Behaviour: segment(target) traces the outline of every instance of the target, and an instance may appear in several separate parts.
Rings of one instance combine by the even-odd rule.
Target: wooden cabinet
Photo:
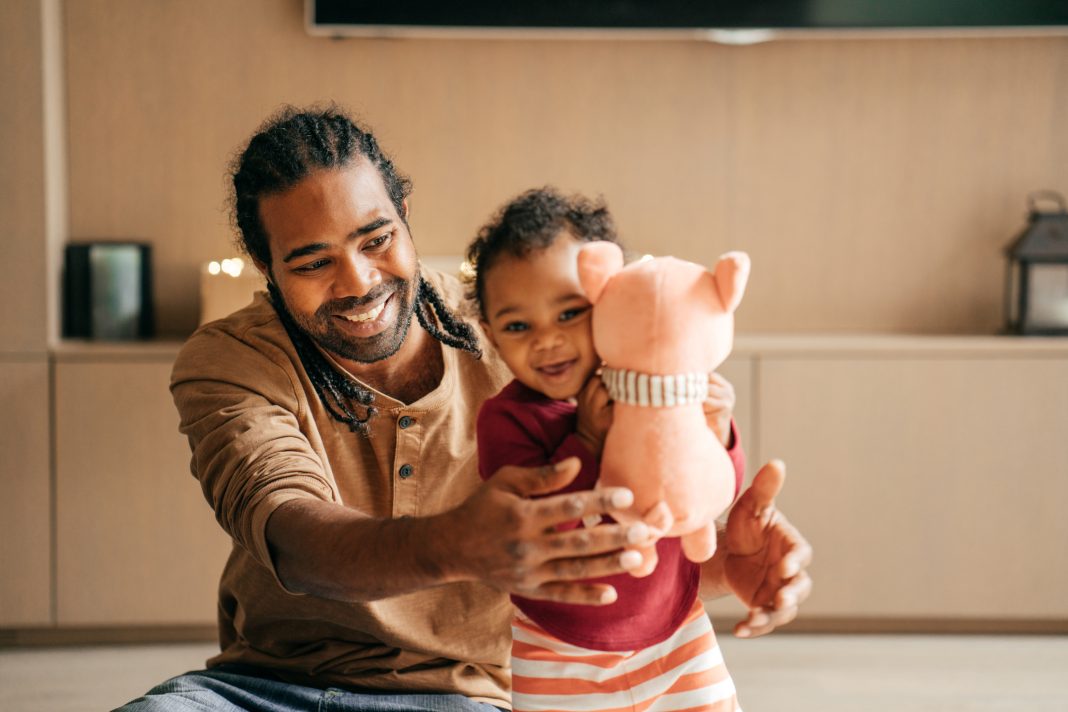
[[[787,461],[788,479],[780,504],[813,544],[817,554],[811,570],[817,584],[803,614],[818,617],[1068,620],[1068,521],[1062,505],[1068,500],[1068,358],[1067,354],[991,350],[985,353],[928,353],[780,354],[761,359],[758,426],[762,457],[775,456]]]
[[[52,551],[49,439],[49,369],[47,357],[43,354],[38,357],[0,357],[0,401],[7,405],[0,410],[0,450],[3,454],[0,468],[0,560],[0,627],[48,626],[52,621],[51,555]]]
[[[119,354],[59,356],[55,365],[57,622],[61,626],[103,626],[213,624],[215,618],[217,581],[229,549],[229,540],[220,529],[189,470],[189,447],[178,431],[178,418],[168,390],[173,350],[139,356],[135,359]]]
[[[1068,622],[1068,520],[1062,513],[1068,484],[1068,340],[876,337],[742,337],[722,371],[738,393],[736,415],[750,463],[746,481],[772,456],[785,460],[789,473],[779,504],[815,546],[814,592],[802,610],[801,623],[812,629],[843,629],[848,621],[867,621],[868,629],[945,628],[945,622],[999,622],[1000,628],[1027,630],[1048,622]],[[217,580],[230,547],[189,471],[189,454],[167,386],[177,344],[116,346],[66,345],[52,355],[51,378],[47,358],[9,357],[0,362],[0,394],[19,405],[0,414],[0,443],[5,454],[0,512],[0,555],[4,569],[18,574],[0,579],[0,628],[131,629],[214,624]],[[708,607],[718,619],[735,621],[744,611],[726,598]],[[53,399],[51,477],[48,393]]]

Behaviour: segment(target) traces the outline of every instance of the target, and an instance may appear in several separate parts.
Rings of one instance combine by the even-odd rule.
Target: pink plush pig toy
[[[708,426],[701,405],[707,395],[708,376],[732,351],[734,313],[741,300],[751,265],[747,254],[733,251],[720,257],[713,271],[669,256],[639,261],[625,267],[621,248],[612,242],[592,242],[582,247],[578,259],[579,280],[592,304],[593,345],[606,365],[602,376],[614,402],[612,422],[604,444],[598,487],[623,486],[634,491],[634,506],[616,519],[635,522],[660,502],[666,503],[674,519],[666,536],[679,536],[685,557],[697,563],[710,559],[716,548],[715,519],[731,505],[735,489],[734,468],[725,448]],[[656,566],[655,547],[646,551],[645,566],[635,574],[649,574]]]

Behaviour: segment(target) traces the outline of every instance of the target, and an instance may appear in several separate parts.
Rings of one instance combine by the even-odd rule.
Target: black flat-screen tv
[[[598,1],[564,0],[471,0],[456,3],[423,1],[388,2],[361,0],[305,0],[309,30],[316,34],[366,34],[429,30],[515,30],[658,31],[707,29],[850,30],[1022,28],[1068,28],[1068,0],[602,0]]]

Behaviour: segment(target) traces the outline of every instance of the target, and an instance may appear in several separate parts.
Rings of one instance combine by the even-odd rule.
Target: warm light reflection
[[[232,277],[239,277],[244,267],[244,261],[240,258],[232,258],[230,259],[224,259],[221,264],[222,271]]]
[[[221,261],[211,261],[207,266],[207,270],[210,275],[226,274],[235,278],[241,275],[245,265],[244,261],[240,258],[229,258]]]

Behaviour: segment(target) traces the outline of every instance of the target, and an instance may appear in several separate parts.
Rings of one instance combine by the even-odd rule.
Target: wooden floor
[[[723,651],[736,682],[745,712],[1068,712],[1068,636],[865,636],[779,634],[763,639],[745,641],[722,635]],[[214,649],[210,644],[13,649],[0,650],[0,710],[14,712],[77,712],[112,709],[173,674],[201,666]]]

